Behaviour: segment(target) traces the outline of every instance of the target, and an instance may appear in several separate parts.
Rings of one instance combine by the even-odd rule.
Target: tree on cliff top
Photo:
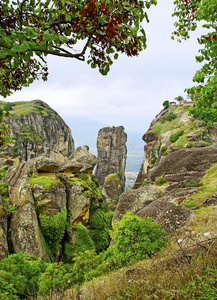
[[[200,84],[197,86],[186,90],[194,99],[196,96],[196,105],[193,112],[196,117],[203,119],[207,122],[217,121],[217,108],[216,104],[217,96],[217,0],[174,0],[175,8],[173,16],[179,17],[175,25],[177,29],[173,34],[173,39],[176,35],[179,41],[190,38],[190,31],[194,31],[200,23],[208,31],[197,40],[202,47],[199,51],[200,55],[196,56],[196,61],[200,63],[204,63],[200,70],[197,71],[192,81],[199,83]]]
[[[124,53],[129,56],[137,56],[139,52],[146,48],[146,34],[140,23],[145,19],[149,22],[146,10],[152,5],[157,4],[156,0],[141,1],[135,0],[72,0],[18,0],[14,1],[6,0],[1,0],[0,5],[0,95],[6,97],[16,90],[20,90],[24,86],[28,86],[36,79],[42,77],[43,80],[47,80],[48,70],[45,59],[46,55],[51,55],[76,59],[84,61],[86,56],[88,56],[87,62],[93,68],[98,67],[101,74],[106,75],[109,71],[114,59],[118,59],[118,53]],[[82,48],[82,51],[76,51],[76,45],[78,49]]]

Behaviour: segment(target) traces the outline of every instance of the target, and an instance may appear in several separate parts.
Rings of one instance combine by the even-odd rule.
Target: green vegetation
[[[166,232],[161,229],[159,225],[153,222],[149,218],[143,219],[136,216],[132,213],[127,213],[121,221],[115,223],[114,231],[111,235],[115,242],[105,251],[97,254],[94,249],[94,244],[90,237],[87,229],[82,225],[76,225],[77,232],[75,246],[78,249],[73,253],[71,264],[55,263],[47,263],[28,254],[12,254],[7,258],[0,261],[0,295],[2,295],[2,299],[19,299],[19,296],[30,297],[36,298],[38,296],[45,297],[49,295],[60,293],[69,288],[76,285],[80,285],[84,282],[116,269],[118,269],[124,265],[130,264],[141,259],[150,257],[167,244],[168,240],[165,236]],[[50,247],[57,249],[58,242],[54,237],[60,236],[60,232],[51,232],[50,224],[54,222],[61,227],[61,220],[60,215],[56,216],[56,220],[48,218],[43,220],[43,233],[45,237],[50,239]],[[71,253],[71,249],[66,245],[66,251]],[[88,246],[94,250],[86,250]],[[63,234],[64,227],[61,228]]]
[[[36,297],[38,289],[38,279],[41,274],[44,273],[48,265],[48,264],[41,260],[33,256],[26,253],[21,253],[17,254],[12,254],[7,258],[0,260],[0,295],[1,299],[7,300],[14,299],[19,299],[31,297]]]
[[[167,100],[166,99],[163,103],[164,109],[167,109],[169,106],[169,101]]]
[[[31,113],[37,113],[37,109],[33,107],[30,101],[22,101],[18,102],[11,103],[12,107],[11,113],[10,113],[11,115],[15,114],[19,116],[25,115],[29,115]],[[0,108],[3,108],[5,106],[6,102],[2,101],[0,101]]]
[[[76,237],[74,242],[71,244],[66,243],[64,247],[64,253],[65,259],[63,260],[69,261],[71,262],[73,258],[81,252],[85,252],[87,250],[95,250],[95,244],[91,237],[90,233],[87,228],[83,225],[74,225],[74,229]]]
[[[95,201],[91,201],[90,210],[89,226],[90,230],[90,235],[93,240],[95,244],[95,248],[97,253],[99,253],[105,250],[109,247],[110,241],[111,241],[110,232],[112,228],[111,224],[112,222],[113,213],[106,204],[105,201],[99,208]]]
[[[142,184],[141,184],[140,188],[145,186],[147,182],[146,179],[144,179]]]
[[[183,204],[185,206],[189,208],[192,208],[197,207],[203,204],[203,202],[214,194],[217,190],[217,165],[213,165],[209,170],[207,170],[205,175],[201,181],[201,182],[197,184],[200,185],[198,193],[188,198]]]
[[[168,147],[167,146],[163,146],[162,149],[162,156],[166,156],[167,154],[167,149]]]
[[[201,186],[201,184],[200,180],[193,178],[191,181],[186,184],[186,187],[197,187]]]
[[[167,182],[166,178],[164,177],[159,177],[155,179],[155,185],[160,186],[161,186]]]
[[[177,17],[175,24],[176,30],[173,34],[173,38],[176,36],[181,43],[181,39],[186,40],[190,38],[190,32],[195,30],[198,25],[205,28],[204,34],[197,39],[200,46],[201,46],[198,52],[199,54],[195,57],[197,62],[202,64],[201,65],[200,69],[196,71],[193,81],[197,83],[198,85],[186,90],[190,96],[195,102],[194,107],[191,111],[195,118],[205,121],[207,125],[212,126],[212,122],[217,122],[217,107],[216,102],[217,98],[216,89],[217,91],[216,47],[216,41],[217,37],[216,32],[216,1],[214,0],[200,2],[199,0],[186,2],[177,0],[174,1],[175,7],[173,16]]]
[[[155,223],[149,218],[140,218],[135,215],[131,212],[127,212],[124,216],[122,220],[114,224],[114,230],[111,234],[112,239],[113,237],[114,243],[108,248],[107,253],[108,260],[112,264],[114,268],[126,266],[124,265],[135,262],[152,256],[152,254],[157,252],[161,249],[167,244],[168,240],[165,236],[166,232],[160,228],[160,225]]]
[[[176,142],[179,138],[179,137],[183,135],[184,131],[185,130],[178,130],[180,131],[173,133],[175,134],[171,134],[169,138],[172,143]]]
[[[16,105],[14,103],[6,102],[3,108],[3,109],[7,111],[11,111],[13,109],[13,105],[14,106]]]
[[[36,177],[34,175],[33,173],[33,175],[34,177],[31,177],[28,182],[31,186],[31,188],[33,188],[35,184],[41,185],[46,189],[48,190],[49,189],[55,184],[63,184],[57,179],[56,179],[44,176]]]
[[[196,124],[196,120],[192,119],[188,120],[189,107],[180,105],[182,106],[171,106],[169,112],[166,116],[160,118],[158,122],[154,125],[152,129],[153,133],[157,134],[159,142],[162,140],[162,135],[166,133],[171,131],[175,131],[175,134],[171,138],[173,142],[173,148],[182,148],[185,146],[190,148],[194,146],[194,142],[188,142],[187,136],[192,132],[196,132],[197,129]],[[211,145],[202,140],[202,134],[201,139],[196,143],[201,143],[201,146],[206,146]],[[167,156],[167,149],[160,149],[160,153]],[[157,155],[153,149],[153,162],[155,162],[157,158]],[[186,121],[183,121],[183,116],[185,120],[186,115]],[[183,131],[182,136],[179,135]],[[180,137],[177,139],[178,136]]]
[[[176,119],[177,118],[177,114],[175,114],[175,113],[171,111],[171,113],[170,111],[167,115],[160,118],[160,122],[162,123],[169,122]]]
[[[117,172],[113,174],[108,174],[110,175],[106,176],[105,181],[106,182],[114,180],[116,181],[120,181],[121,177],[120,171]]]
[[[42,233],[46,242],[50,249],[53,256],[51,259],[55,258],[55,259],[59,257],[59,252],[61,248],[61,242],[64,236],[66,228],[67,216],[67,211],[65,207],[62,210],[55,215],[51,216],[44,215],[40,214],[39,217],[39,221]]]

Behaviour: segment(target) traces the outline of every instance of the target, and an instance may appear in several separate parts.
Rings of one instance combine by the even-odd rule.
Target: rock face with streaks
[[[32,100],[34,101],[17,102],[11,103],[10,117],[4,119],[4,121],[10,130],[10,135],[13,140],[13,144],[7,146],[5,150],[1,152],[0,159],[0,167],[18,166],[20,162],[24,162],[36,157],[39,157],[43,155],[52,159],[59,163],[65,161],[71,154],[74,150],[74,142],[71,135],[71,131],[60,116],[52,108],[42,101],[38,100]],[[5,102],[0,101],[0,108],[4,107]]]
[[[106,127],[101,129],[98,134],[97,143],[97,166],[95,174],[101,185],[105,184],[105,179],[107,175],[113,174],[118,172],[120,176],[121,182],[121,187],[122,185],[121,192],[125,191],[124,190],[125,182],[125,170],[127,154],[127,150],[126,146],[127,136],[122,125],[118,127]]]

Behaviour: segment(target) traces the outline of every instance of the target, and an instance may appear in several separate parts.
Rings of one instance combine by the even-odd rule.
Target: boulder
[[[131,212],[136,213],[146,206],[150,203],[159,198],[161,195],[154,187],[150,185],[147,185],[143,187],[138,189],[125,191],[121,196],[119,200],[118,204],[113,217],[113,223],[122,219],[123,215],[127,212]]]
[[[40,214],[50,216],[56,215],[59,212],[66,206],[67,199],[66,198],[66,188],[62,183],[58,182],[54,184],[48,189],[41,185],[35,184],[32,190],[33,197],[35,202],[37,214]]]
[[[182,227],[189,220],[192,215],[193,217],[193,212],[189,209],[181,205],[174,205],[176,204],[170,202],[167,197],[162,197],[162,198],[152,202],[137,213],[138,216],[143,218],[146,217],[151,217],[153,221],[160,224],[163,229],[166,230],[169,235],[173,235],[176,231],[178,229]]]
[[[106,201],[113,202],[117,201],[118,197],[122,194],[123,189],[121,179],[116,172],[115,174],[111,174],[107,176],[106,175],[105,182],[102,188],[102,194],[105,198]]]
[[[42,258],[45,262],[50,262],[49,256],[47,254],[42,239],[40,232],[37,215],[36,214],[34,205],[31,203],[24,203],[17,208],[14,212],[11,217],[10,225],[11,233],[11,239],[13,247],[13,251],[16,253],[23,252],[27,252],[37,257]]]
[[[85,189],[78,183],[74,183],[71,185],[72,184],[67,184],[67,191],[68,197],[67,208],[70,213],[69,222],[68,242],[73,242],[75,237],[75,230],[73,229],[73,225],[80,225],[84,222],[88,222],[89,218],[89,214],[90,202],[82,193]]]
[[[57,173],[63,173],[67,175],[67,177],[74,177],[74,175],[81,173],[87,174],[91,179],[91,175],[97,161],[95,155],[92,154],[87,151],[89,150],[88,146],[80,146],[74,151],[67,161],[61,164],[57,170]]]

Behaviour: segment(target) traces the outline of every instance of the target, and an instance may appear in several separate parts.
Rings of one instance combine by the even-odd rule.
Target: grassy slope
[[[183,115],[184,113],[187,117],[189,112],[189,107],[187,106],[173,106],[175,107],[171,107],[169,112],[177,115],[177,118],[173,120],[164,122],[165,123],[161,122],[161,118],[153,127],[153,132],[157,133],[159,141],[161,140],[161,135],[169,131],[177,132],[183,130],[184,132],[183,134],[173,145],[174,148],[181,148],[185,146],[189,147],[193,147],[195,144],[195,142],[188,142],[187,139],[187,135],[192,132],[196,132],[197,128],[196,126],[197,120],[192,117],[191,118],[186,118],[186,121],[183,120]],[[202,140],[202,132],[198,132],[198,135],[201,135],[201,146],[207,146],[208,144]],[[203,127],[199,129],[204,129],[207,127],[203,126],[205,127]]]

